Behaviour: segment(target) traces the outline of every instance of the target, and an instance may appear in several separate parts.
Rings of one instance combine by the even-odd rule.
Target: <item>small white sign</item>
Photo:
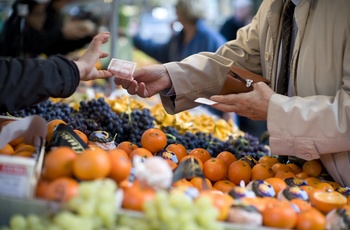
[[[195,101],[195,102],[208,105],[213,105],[217,103],[217,102],[211,100],[206,98],[197,98]]]
[[[134,62],[118,59],[112,58],[108,66],[107,70],[114,74],[119,78],[125,79],[128,80],[133,80],[133,74],[136,67],[136,63]]]

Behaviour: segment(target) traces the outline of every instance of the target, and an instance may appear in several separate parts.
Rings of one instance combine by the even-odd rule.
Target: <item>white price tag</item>
[[[0,182],[1,180],[0,189],[0,194],[5,195],[20,197],[24,197],[26,193],[26,186],[28,182],[28,178],[26,177],[27,173],[27,169],[25,165],[21,165],[0,164]]]
[[[108,71],[109,71],[114,74],[120,78],[128,80],[132,80],[133,78],[133,74],[136,67],[136,63],[134,62],[118,59],[112,58],[108,66]]]
[[[208,105],[213,105],[217,103],[217,102],[211,100],[206,98],[197,98],[195,101],[195,102]]]

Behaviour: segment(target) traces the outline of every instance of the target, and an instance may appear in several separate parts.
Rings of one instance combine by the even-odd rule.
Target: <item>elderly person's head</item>
[[[206,0],[178,0],[176,7],[176,11],[178,18],[178,20],[182,23],[195,23],[199,19],[205,18],[206,14]]]

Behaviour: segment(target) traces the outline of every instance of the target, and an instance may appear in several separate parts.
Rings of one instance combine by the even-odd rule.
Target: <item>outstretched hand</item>
[[[76,61],[75,62],[79,70],[80,76],[80,80],[85,81],[97,79],[102,79],[107,78],[113,76],[111,75],[113,74],[106,70],[97,70],[95,66],[95,65],[100,58],[103,58],[108,57],[108,53],[104,52],[103,53],[100,49],[102,44],[103,44],[107,43],[110,37],[110,33],[108,32],[104,32],[97,34],[93,39],[89,45],[89,46],[83,55]]]
[[[269,86],[262,82],[258,82],[253,85],[254,90],[250,92],[246,93],[235,94],[223,95],[216,95],[211,97],[210,99],[218,103],[211,106],[214,108],[220,110],[224,112],[234,112],[239,115],[249,118],[253,120],[267,120],[267,114],[270,97],[275,93]]]
[[[164,66],[160,64],[146,66],[136,69],[133,76],[133,80],[128,80],[121,78],[117,76],[115,77],[114,81],[116,85],[121,85],[125,89],[126,89],[129,94],[134,95],[136,94],[141,97],[145,98],[150,97],[160,92],[165,89],[170,88],[172,85],[169,74]]]

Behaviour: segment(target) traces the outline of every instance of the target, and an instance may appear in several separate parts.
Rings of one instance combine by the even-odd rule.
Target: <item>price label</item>
[[[0,164],[0,194],[5,195],[20,197],[21,197],[25,196],[26,190],[26,186],[28,182],[27,174],[27,170],[26,166],[22,165],[2,164]]]
[[[124,79],[128,80],[132,80],[133,78],[133,74],[136,67],[136,63],[134,62],[118,59],[112,58],[108,66],[108,71],[109,71],[118,77]]]

